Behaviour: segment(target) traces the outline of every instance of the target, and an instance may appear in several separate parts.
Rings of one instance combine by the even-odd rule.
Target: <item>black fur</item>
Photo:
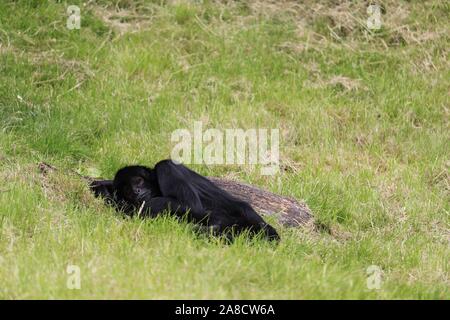
[[[247,230],[251,234],[256,234],[260,232],[269,240],[279,240],[279,236],[274,228],[265,222],[253,209],[249,204],[234,197],[227,192],[216,186],[213,182],[180,164],[176,164],[170,160],[163,160],[156,164],[154,169],[142,166],[130,166],[120,169],[116,174],[114,180],[97,181],[90,185],[96,196],[103,196],[107,202],[114,205],[119,209],[129,215],[139,213],[143,216],[154,217],[166,211],[178,217],[185,217],[190,221],[198,224],[216,234],[221,234],[229,237]]]

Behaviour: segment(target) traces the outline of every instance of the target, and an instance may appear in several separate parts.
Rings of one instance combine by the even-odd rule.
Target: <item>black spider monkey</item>
[[[261,232],[267,239],[278,241],[280,238],[276,230],[262,219],[247,202],[237,199],[227,192],[217,186],[209,180],[181,164],[175,164],[171,159],[159,161],[153,169],[142,166],[128,166],[121,169],[117,172],[113,180],[96,181],[90,185],[96,196],[102,196],[107,202],[126,214],[131,215],[139,213],[143,216],[154,217],[165,211],[178,217],[187,217],[188,221],[196,223],[210,230],[217,235],[224,235],[230,240],[233,234],[238,234],[246,230],[253,235]]]

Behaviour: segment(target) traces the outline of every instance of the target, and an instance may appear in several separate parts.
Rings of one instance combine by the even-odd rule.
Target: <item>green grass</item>
[[[79,1],[35,1],[0,1],[0,298],[169,298],[406,299],[449,299],[449,181],[449,84],[449,29],[450,7],[446,1],[382,1],[386,10],[381,30],[369,31],[364,28],[366,7],[356,2],[307,1],[303,4],[235,1],[227,5],[214,1],[93,1],[85,6]],[[204,128],[280,128],[282,174],[267,178],[246,166],[190,166],[204,175],[232,176],[267,189],[307,201],[318,221],[328,227],[332,233],[278,228],[284,240],[277,246],[243,237],[231,246],[195,235],[191,226],[166,218],[154,220],[125,219],[92,197],[82,181],[68,171],[95,172],[110,178],[119,167],[133,163],[153,164],[171,154],[170,132],[179,128],[189,128],[200,119]],[[82,16],[81,30],[66,29],[66,8],[68,4],[79,4]],[[383,269],[381,290],[368,290],[366,269],[373,264]],[[78,265],[81,270],[81,290],[68,290],[66,265]],[[63,170],[43,178],[36,167],[43,160]]]

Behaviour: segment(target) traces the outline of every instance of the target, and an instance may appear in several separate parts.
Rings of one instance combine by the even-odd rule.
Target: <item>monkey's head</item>
[[[119,170],[116,174],[113,183],[117,198],[135,206],[140,206],[143,200],[147,197],[152,195],[152,186],[155,181],[153,170],[143,166],[128,166]]]

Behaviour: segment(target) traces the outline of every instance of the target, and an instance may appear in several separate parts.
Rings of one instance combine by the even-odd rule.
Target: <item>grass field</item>
[[[155,299],[202,298],[307,299],[449,299],[450,223],[449,215],[450,165],[449,95],[450,81],[449,37],[450,6],[447,1],[382,1],[381,30],[367,30],[367,3],[360,1],[239,1],[58,1],[0,1],[0,299],[40,298],[144,298]],[[307,229],[294,230],[278,226],[283,240],[278,246],[259,240],[238,239],[232,246],[194,235],[191,226],[165,217],[155,220],[125,219],[93,197],[81,180],[69,170],[110,177],[123,165],[137,163],[151,165],[171,154],[171,133],[178,128],[191,128],[195,121],[202,121],[204,128],[279,128],[281,174],[264,177],[247,165],[219,166],[190,165],[201,174],[236,178],[282,194],[304,199],[328,231],[317,232]],[[66,8],[73,3],[81,8],[81,29],[68,30]],[[81,289],[72,290],[67,287],[67,265],[80,267]],[[367,268],[373,264],[383,271],[379,290],[369,289]],[[43,160],[63,170],[43,177],[36,166]]]

